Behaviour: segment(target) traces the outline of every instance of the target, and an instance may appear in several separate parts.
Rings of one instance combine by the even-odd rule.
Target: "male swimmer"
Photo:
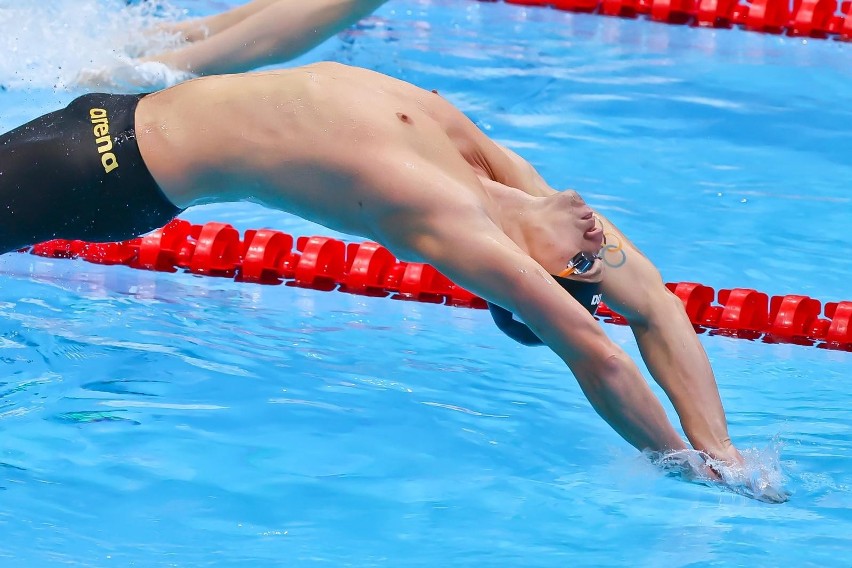
[[[568,365],[595,410],[628,442],[640,450],[667,452],[695,449],[708,460],[704,473],[742,471],[743,458],[729,439],[726,419],[711,366],[680,301],[666,289],[657,270],[609,220],[592,210],[576,192],[551,189],[527,161],[491,140],[442,96],[378,73],[328,62],[289,70],[199,78],[147,96],[88,94],[65,107],[0,136],[0,251],[10,251],[52,238],[110,241],[129,238],[157,228],[193,204],[247,200],[293,213],[341,231],[381,242],[403,260],[428,262],[458,284],[489,301],[500,328],[523,343],[545,343]],[[676,432],[634,361],[604,333],[591,314],[600,295],[628,320],[648,369],[674,405],[689,444]],[[605,234],[621,243],[625,260],[618,266],[605,266],[597,257]],[[754,497],[774,502],[787,499],[782,490],[754,483],[742,474]]]

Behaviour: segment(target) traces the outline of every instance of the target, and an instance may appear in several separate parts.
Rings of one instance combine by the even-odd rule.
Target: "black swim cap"
[[[515,319],[511,312],[488,301],[488,307],[491,315],[498,328],[511,338],[520,343],[528,346],[543,345],[541,339],[525,324]],[[585,282],[552,275],[554,279],[576,300],[592,315],[594,315],[601,300],[600,282]]]

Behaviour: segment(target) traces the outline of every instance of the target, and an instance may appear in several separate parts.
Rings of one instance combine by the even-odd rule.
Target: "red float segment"
[[[660,22],[676,24],[684,24],[690,21],[696,11],[696,4],[695,0],[650,0],[650,8],[649,15],[650,19]]]
[[[349,293],[380,297],[385,297],[389,293],[386,286],[388,275],[397,262],[393,254],[386,248],[374,242],[354,243],[347,245],[345,275],[340,290]]]
[[[82,259],[92,263],[108,265],[126,264],[136,257],[137,253],[136,247],[132,246],[129,242],[121,242],[117,243],[85,243],[79,255]]]
[[[825,38],[832,29],[834,22],[834,15],[837,9],[837,0],[795,0],[791,18],[788,27],[788,33],[792,36],[809,36],[819,38]]]
[[[698,26],[722,28],[730,28],[736,21],[738,16],[737,11],[740,7],[737,0],[698,0],[697,8],[695,14],[695,22]]]
[[[476,309],[487,309],[487,305],[486,301],[463,288],[451,283],[448,297],[446,303],[448,305],[456,307],[462,307]]]
[[[450,281],[430,265],[416,262],[406,263],[397,288],[397,294],[393,295],[391,299],[408,300],[430,303],[444,303],[449,294]]]
[[[557,9],[561,10],[577,12],[583,12],[587,13],[594,12],[598,7],[600,0],[551,0],[546,3]]]
[[[779,34],[784,30],[788,23],[790,18],[790,9],[789,0],[752,0],[740,21],[747,30],[768,33]]]
[[[724,306],[717,324],[720,329],[748,331],[765,331],[768,324],[768,306],[769,300],[767,295],[750,289],[724,289],[718,291],[718,302]]]
[[[848,1],[841,2],[840,14],[836,15],[834,19],[834,23],[832,27],[832,32],[838,34],[838,39],[842,41],[848,41],[852,40],[852,2]]]
[[[77,258],[82,250],[83,241],[70,241],[59,239],[55,239],[34,245],[30,250],[31,254],[49,258]]]
[[[278,231],[263,229],[261,230],[249,230],[245,232],[243,259],[237,277],[239,281],[251,282],[265,284],[280,284],[288,271],[292,278],[292,266],[296,256],[292,253],[293,239],[291,235]]]
[[[596,311],[596,315],[602,317],[609,317],[615,313],[602,301],[598,305],[598,307]]]
[[[605,322],[620,325],[628,325],[629,323],[624,317],[611,309],[604,302],[600,302],[596,311],[596,316],[601,318]],[[675,287],[675,284],[670,285]]]
[[[670,283],[666,284],[667,288],[680,298],[684,305],[685,309],[690,321],[696,325],[716,327],[715,326],[721,313],[721,308],[711,306],[715,296],[715,292],[712,288],[696,283],[682,282],[684,283]]]
[[[138,247],[137,258],[129,264],[135,268],[169,272],[175,272],[179,254],[182,248],[186,246],[193,227],[188,221],[175,219],[162,228],[133,241]]]
[[[603,322],[618,325],[629,325],[628,320],[623,316],[615,312],[611,312],[611,315],[603,319]]]
[[[345,256],[346,248],[344,243],[336,238],[316,237],[298,237],[296,248],[302,253],[296,264],[292,282],[288,282],[287,285],[310,288],[325,291],[334,290],[343,279],[345,267]]]
[[[817,300],[802,295],[789,295],[785,296],[773,296],[770,301],[769,324],[767,331],[772,334],[781,337],[809,337],[809,333],[813,328],[821,311],[821,303]]]
[[[852,346],[852,301],[845,301],[837,303],[827,303],[825,306],[825,315],[829,318],[831,322],[825,336],[825,340],[831,343],[843,345],[844,344]]]
[[[816,318],[813,322],[806,331],[807,331],[807,337],[812,339],[821,340],[825,339],[831,324],[830,320]]]
[[[625,18],[636,18],[642,10],[643,5],[641,0],[603,0],[600,5],[600,14]]]
[[[191,254],[179,254],[177,265],[196,274],[229,277],[234,276],[241,263],[242,244],[240,240],[239,232],[229,224],[211,222],[202,226],[197,234],[195,246],[190,249],[182,247],[181,252],[191,252]]]

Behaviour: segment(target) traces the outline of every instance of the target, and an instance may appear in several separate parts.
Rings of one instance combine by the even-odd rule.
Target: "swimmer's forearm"
[[[740,455],[731,443],[728,433],[726,418],[713,372],[706,354],[690,323],[681,303],[675,296],[667,294],[659,298],[647,321],[631,325],[644,360],[653,377],[666,392],[678,413],[684,431],[694,448],[707,453],[715,458],[731,462],[741,462]]]
[[[180,33],[186,41],[192,42],[201,40],[218,33],[236,24],[255,13],[280,0],[255,0],[227,11],[209,16],[196,18],[175,23],[158,26],[158,30],[173,33]]]
[[[211,28],[209,38],[146,59],[160,62],[174,69],[184,70],[200,75],[240,72],[266,65],[283,62],[302,54],[369,14],[383,4],[386,0],[290,0],[279,0],[223,29],[218,33]]]
[[[629,443],[640,450],[684,449],[688,447],[675,430],[656,396],[632,359],[604,333],[600,326],[579,303],[570,299],[537,262],[521,250],[490,222],[471,226],[466,216],[450,217],[448,223],[427,238],[416,240],[412,247],[420,258],[425,258],[442,273],[459,285],[513,313],[517,319],[523,322],[570,367],[584,393],[598,413]],[[455,247],[456,237],[463,229],[468,236],[463,247]]]
[[[507,293],[510,299],[505,305],[522,321],[569,366],[584,393],[598,414],[623,438],[637,449],[659,451],[684,449],[688,447],[674,428],[661,404],[634,361],[618,346],[609,339],[595,320],[576,302],[566,302],[562,292],[537,286],[525,289],[531,277],[519,277],[514,274],[505,279],[504,285],[510,287],[490,296],[500,300],[500,293]],[[535,274],[535,267],[527,271],[514,267],[517,273]]]
[[[636,365],[625,353],[611,355],[604,361],[595,361],[588,364],[574,365],[574,372],[584,393],[596,410],[618,434],[637,449],[660,451],[684,449],[688,447],[674,429],[658,399],[653,393]]]
[[[232,26],[261,11],[271,5],[282,0],[252,0],[252,1],[221,13],[194,20],[193,23],[205,27],[211,35],[222,31],[227,28]]]

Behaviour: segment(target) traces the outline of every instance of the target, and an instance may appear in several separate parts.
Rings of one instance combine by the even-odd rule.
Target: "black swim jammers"
[[[54,238],[75,239],[99,242],[123,240],[140,235],[162,226],[181,211],[163,194],[143,162],[136,140],[134,111],[143,95],[113,95],[100,93],[83,95],[61,110],[47,114],[0,136],[0,254]]]

